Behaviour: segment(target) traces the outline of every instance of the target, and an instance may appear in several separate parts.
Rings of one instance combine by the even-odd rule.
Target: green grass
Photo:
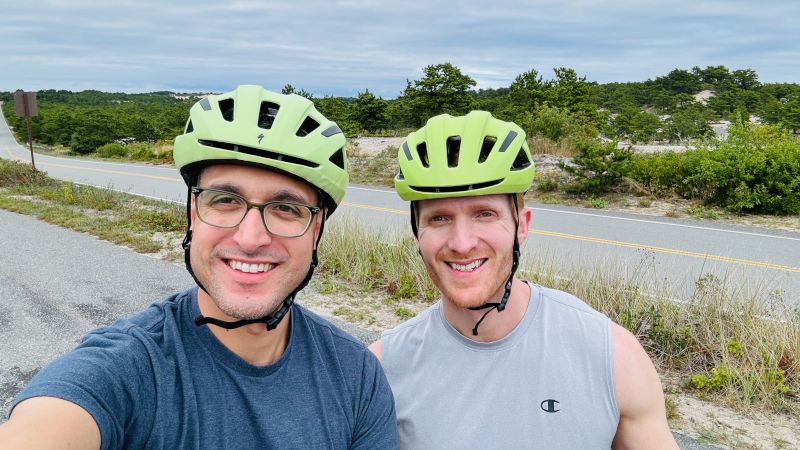
[[[55,180],[47,177],[41,171],[34,175],[26,164],[2,160],[0,164],[0,208],[37,217],[50,223],[94,235],[101,239],[129,247],[140,253],[155,253],[163,250],[163,244],[153,239],[154,232],[160,232],[175,238],[185,232],[185,210],[181,205],[151,200],[109,190]]]

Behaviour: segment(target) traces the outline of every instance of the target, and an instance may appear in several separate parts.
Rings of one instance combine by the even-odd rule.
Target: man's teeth
[[[454,263],[448,263],[452,268],[458,271],[467,272],[474,270],[483,264],[487,260],[483,259],[479,259],[481,260],[476,260],[470,263],[465,265]]]
[[[228,265],[232,268],[236,270],[248,273],[258,273],[267,271],[273,268],[275,266],[272,264],[253,264],[243,263],[239,261],[232,260],[228,260]]]

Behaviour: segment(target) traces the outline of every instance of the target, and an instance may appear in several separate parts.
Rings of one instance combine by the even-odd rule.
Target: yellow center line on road
[[[531,230],[528,234],[533,234],[577,240],[615,246],[651,251],[661,253],[692,257],[707,260],[739,264],[756,267],[766,268],[797,273],[800,273],[800,267],[795,267],[765,262],[702,253],[683,250],[652,246],[631,243],[620,241],[555,232],[538,230]]]
[[[800,273],[800,267],[795,267],[759,261],[729,257],[690,251],[645,245],[613,240],[556,232],[540,230],[530,230],[529,234],[583,241],[613,246],[650,251],[660,253],[691,257],[705,260],[723,262],[755,267],[765,268],[796,273]],[[400,215],[409,215],[408,211],[379,207],[348,202],[343,202],[341,206],[347,206],[351,207],[392,213]]]
[[[409,216],[409,211],[400,210],[389,208],[379,207],[370,205],[358,204],[347,202],[342,202],[340,206],[346,206],[363,209],[368,209],[378,211],[391,213],[400,215],[404,215]]]
[[[113,170],[107,169],[91,168],[79,166],[60,164],[46,162],[39,164],[50,166],[90,171],[104,173],[118,174],[132,176],[169,181],[178,181],[182,182],[179,178],[175,178],[153,175],[130,172]]]

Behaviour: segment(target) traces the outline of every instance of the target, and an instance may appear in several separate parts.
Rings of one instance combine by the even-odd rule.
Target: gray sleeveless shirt
[[[606,449],[610,448],[620,419],[614,387],[610,320],[570,294],[531,284],[531,300],[521,323],[503,339],[489,343],[475,342],[461,335],[445,319],[441,301],[407,322],[382,334],[381,343],[383,366],[395,397],[400,448],[417,449]]]

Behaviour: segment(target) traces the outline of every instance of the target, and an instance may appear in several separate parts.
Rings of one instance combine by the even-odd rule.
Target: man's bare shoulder
[[[667,423],[663,392],[660,379],[651,360],[636,337],[630,332],[616,323],[612,323],[612,340],[615,386],[620,414],[620,421],[613,444],[614,449],[637,448],[672,449],[678,448]]]

